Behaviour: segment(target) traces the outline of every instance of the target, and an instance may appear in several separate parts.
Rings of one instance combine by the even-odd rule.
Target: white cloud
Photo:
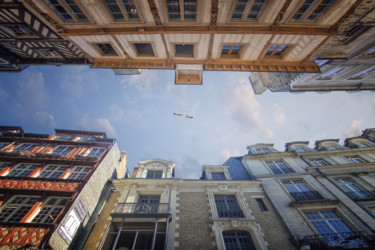
[[[116,131],[115,129],[108,120],[109,119],[104,118],[100,118],[94,119],[89,117],[88,114],[85,114],[81,119],[79,122],[79,126],[84,130],[100,131],[102,131],[106,132],[107,136],[112,137],[116,137]]]
[[[18,83],[18,89],[17,96],[18,94],[18,99],[23,108],[28,112],[33,109],[37,109],[43,106],[45,99],[46,95],[46,91],[44,81],[44,77],[41,72],[27,71],[22,74]]]
[[[56,127],[56,123],[53,115],[48,113],[49,112],[42,111],[40,112],[36,112],[36,122],[40,124],[40,126],[41,126],[47,129],[52,129]]]
[[[224,103],[224,107],[226,107],[231,114],[238,127],[238,129],[245,133],[254,132],[254,129],[261,129],[262,125],[261,116],[261,107],[257,100],[256,100],[247,78],[242,78],[238,79],[234,78],[230,78],[236,80],[227,85],[227,86],[221,94],[221,97]]]
[[[279,124],[283,124],[285,122],[286,118],[283,108],[280,107],[278,103],[275,103],[274,105],[275,111],[273,113],[274,118],[275,122]]]
[[[224,149],[220,152],[219,156],[220,158],[220,162],[224,162],[230,158],[231,157],[244,155],[242,154],[241,154],[239,150],[236,149],[232,150],[228,149]]]
[[[267,127],[264,131],[265,133],[265,137],[268,138],[273,138],[274,134],[272,130],[268,128]]]
[[[112,104],[109,109],[110,116],[109,117],[110,120],[117,123],[124,123],[136,125],[138,127],[146,126],[145,125],[145,121],[143,115],[138,111],[134,109],[124,109],[120,106],[116,104]]]
[[[347,130],[343,129],[341,129],[341,131],[342,137],[346,138],[350,137],[359,136],[361,132],[361,128],[360,128],[363,124],[364,122],[362,118],[358,119],[360,120],[353,120],[348,129]]]

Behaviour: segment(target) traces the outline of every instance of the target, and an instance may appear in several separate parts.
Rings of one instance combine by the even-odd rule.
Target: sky
[[[246,146],[258,143],[273,143],[276,150],[285,151],[285,143],[295,141],[310,141],[309,146],[314,147],[315,141],[323,139],[339,139],[342,144],[345,138],[360,135],[362,130],[375,127],[375,92],[368,91],[356,92],[334,92],[321,94],[313,92],[296,94],[267,92],[255,96],[248,78],[251,72],[203,72],[203,86],[174,85],[175,72],[170,70],[143,70],[141,75],[116,76],[111,69],[91,69],[87,66],[32,66],[19,73],[0,73],[0,125],[21,126],[26,132],[35,133],[54,134],[54,129],[70,129],[106,132],[108,138],[116,138],[121,150],[127,153],[128,168],[130,173],[139,161],[159,159],[175,162],[175,178],[194,179],[201,177],[201,169],[203,165],[222,165],[229,157],[246,155],[247,151]],[[173,112],[191,115],[193,119],[174,116]]]

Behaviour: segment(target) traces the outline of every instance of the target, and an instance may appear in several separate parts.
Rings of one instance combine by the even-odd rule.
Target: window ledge
[[[324,206],[331,205],[336,205],[340,202],[337,200],[331,200],[325,199],[321,199],[319,200],[314,200],[298,201],[294,201],[290,203],[290,206],[293,207],[306,207],[320,205],[326,205]]]

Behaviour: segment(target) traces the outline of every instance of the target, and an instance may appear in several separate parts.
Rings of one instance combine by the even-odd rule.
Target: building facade
[[[60,36],[58,32],[51,23],[53,20],[48,17],[36,11],[32,2],[28,4],[22,1],[13,0],[9,1],[5,0],[0,0],[0,71],[20,71],[29,65],[36,65],[40,64],[49,65],[76,64],[88,64],[87,60],[81,50],[71,42]]]
[[[341,32],[340,25],[362,3],[370,1],[352,0],[303,1],[295,0],[206,0],[130,0],[125,2],[101,0],[100,1],[74,0],[69,2],[44,0],[22,0],[24,4],[32,7],[35,11],[49,20],[54,29],[63,37],[79,48],[94,68],[134,69],[151,68],[176,70],[176,84],[202,84],[203,70],[278,72],[319,72],[314,55],[332,36]]]
[[[138,163],[138,167],[134,169],[131,179],[113,180],[113,191],[102,210],[94,228],[83,249],[205,249],[295,249],[288,239],[290,237],[269,201],[261,187],[261,182],[252,179],[248,176],[241,180],[233,180],[228,166],[203,166],[203,177],[199,180],[193,180],[175,179],[173,173],[174,163],[162,160],[151,160]]]
[[[348,248],[373,249],[375,245],[375,196],[374,192],[375,182],[375,144],[373,140],[374,129],[366,129],[361,136],[346,139],[343,145],[339,144],[337,139],[330,139],[317,141],[314,148],[308,147],[309,141],[300,141],[287,143],[285,152],[280,152],[273,148],[273,144],[256,144],[248,147],[249,152],[246,156],[230,158],[225,164],[240,169],[245,169],[250,177],[261,182],[265,192],[291,235],[291,242],[299,249],[336,249]]]
[[[34,247],[46,249],[67,249],[74,241],[76,235],[87,228],[89,219],[108,185],[107,180],[124,177],[126,173],[126,154],[120,152],[116,140],[107,138],[105,133],[84,131],[55,129],[56,134],[52,136],[41,134],[27,133],[20,127],[0,126],[0,133],[0,245],[4,247]]]

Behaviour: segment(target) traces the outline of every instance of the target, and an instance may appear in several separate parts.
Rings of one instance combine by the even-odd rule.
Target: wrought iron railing
[[[169,212],[169,203],[158,203],[154,204],[146,203],[119,203],[115,209],[115,213],[122,214],[168,214]]]
[[[345,248],[350,249],[359,248],[364,249],[362,248],[374,249],[375,245],[375,234],[370,231],[368,232],[348,232],[332,233],[322,234],[310,235],[300,238],[299,235],[296,235],[291,239],[292,243],[298,247],[307,246],[312,250],[328,249],[339,248]]]
[[[293,197],[295,201],[299,201],[314,200],[318,200],[325,199],[316,191],[307,191],[305,192],[292,192],[290,193],[292,197]]]

